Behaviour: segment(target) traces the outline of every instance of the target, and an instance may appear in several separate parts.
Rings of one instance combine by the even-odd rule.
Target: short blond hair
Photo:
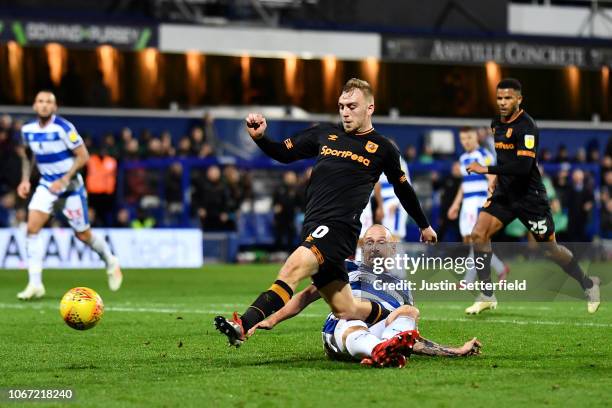
[[[371,85],[366,81],[361,79],[355,78],[350,78],[345,84],[342,89],[342,93],[347,93],[357,89],[361,90],[366,100],[373,101],[374,97],[373,91]]]

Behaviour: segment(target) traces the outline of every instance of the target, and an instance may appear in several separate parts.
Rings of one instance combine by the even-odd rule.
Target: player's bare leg
[[[28,214],[26,246],[28,265],[28,283],[25,289],[17,294],[17,298],[21,300],[27,300],[41,298],[46,293],[42,281],[42,267],[44,255],[44,251],[39,233],[40,231],[50,218],[50,214],[36,210],[30,210]]]
[[[377,316],[369,317],[374,313],[379,314],[377,310],[373,310],[372,302],[365,300],[355,298],[352,294],[350,286],[345,282],[334,280],[322,288],[318,288],[321,296],[329,305],[333,314],[339,319],[352,320],[359,320],[367,322],[372,319],[376,319]]]
[[[319,264],[316,257],[307,247],[299,246],[287,259],[279,272],[277,279],[268,290],[260,294],[258,298],[254,301],[240,317],[235,311],[231,321],[222,316],[218,316],[214,319],[215,327],[228,337],[229,344],[238,347],[244,342],[246,332],[252,327],[276,311],[281,309],[289,300],[300,281],[312,275],[318,271]]]
[[[317,258],[310,249],[300,246],[288,258],[279,273],[277,279],[267,291],[262,293],[240,317],[235,312],[231,321],[222,316],[217,316],[214,321],[216,328],[227,336],[230,344],[239,347],[246,338],[246,334],[250,328],[262,321],[276,311],[281,309],[290,299],[300,281],[315,274],[319,268],[319,264]],[[333,313],[339,318],[349,320],[356,320],[371,321],[382,316],[384,311],[379,304],[354,298],[348,284],[340,281],[333,281],[318,291],[330,306]]]
[[[592,277],[587,276],[581,268],[572,252],[566,247],[557,243],[555,235],[553,233],[547,242],[543,242],[545,255],[560,266],[565,272],[579,283],[584,291],[587,299],[587,309],[589,313],[594,313],[598,310],[600,303],[600,279],[594,276]],[[536,240],[542,242],[543,237],[533,236]]]
[[[475,259],[482,258],[483,268],[477,268],[477,273],[479,281],[486,283],[491,283],[491,260],[492,256],[491,237],[497,232],[503,228],[503,223],[497,218],[486,212],[480,212],[476,225],[474,227],[471,237],[474,247],[474,255]],[[492,290],[483,289],[482,292],[474,304],[464,310],[466,314],[477,314],[488,309],[495,309],[497,306],[497,301]]]
[[[109,288],[113,291],[117,291],[121,286],[123,279],[123,275],[119,265],[119,261],[117,257],[112,254],[106,241],[92,232],[91,228],[89,228],[81,232],[75,231],[75,234],[78,239],[90,247],[93,251],[97,253],[104,262],[106,266],[106,270]]]

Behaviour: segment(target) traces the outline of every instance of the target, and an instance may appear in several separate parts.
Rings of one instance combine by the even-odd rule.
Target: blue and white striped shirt
[[[67,173],[74,163],[74,155],[72,150],[83,144],[83,140],[76,130],[73,124],[59,116],[53,115],[45,127],[41,127],[38,120],[26,123],[21,130],[23,143],[30,148],[36,160],[37,166],[41,175],[40,184],[48,188],[53,182],[59,179]],[[82,178],[78,174],[77,179],[78,183],[71,183],[70,189],[82,184]]]
[[[486,175],[482,174],[468,174],[466,169],[469,164],[473,162],[477,162],[483,166],[489,166],[494,164],[494,158],[485,148],[478,148],[470,152],[465,152],[460,157],[461,171],[463,178],[462,182],[463,196],[464,199],[472,197],[487,197],[488,193],[488,181]]]
[[[344,262],[348,271],[349,281],[354,298],[371,300],[379,303],[388,310],[392,311],[403,305],[413,305],[414,303],[412,295],[409,289],[389,289],[383,285],[393,284],[398,288],[403,283],[400,279],[387,272],[380,274],[375,274],[372,267],[370,267],[361,262],[347,261]],[[322,331],[323,335],[332,336],[339,320],[330,312],[325,322]],[[376,289],[376,287],[385,287],[385,289]]]

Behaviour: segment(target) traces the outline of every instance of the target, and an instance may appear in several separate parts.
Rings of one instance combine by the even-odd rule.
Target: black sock
[[[373,325],[388,317],[389,311],[385,308],[379,303],[375,301],[370,300],[372,308],[370,313],[364,322],[369,325]]]
[[[565,272],[570,276],[577,280],[583,289],[588,289],[593,286],[593,282],[589,277],[585,275],[577,261],[575,256],[573,256],[571,261],[565,265],[560,265]]]
[[[474,257],[478,278],[479,281],[485,283],[491,283],[491,264],[492,252],[486,252],[474,249]],[[485,296],[489,297],[493,295],[492,289],[484,289],[484,287],[481,291]]]
[[[276,280],[272,286],[265,292],[261,293],[257,299],[253,302],[241,317],[242,324],[245,332],[247,331],[258,323],[283,307],[293,295],[292,289],[284,282],[280,280]]]

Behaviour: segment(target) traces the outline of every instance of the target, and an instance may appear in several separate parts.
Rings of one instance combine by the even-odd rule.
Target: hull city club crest
[[[378,148],[378,144],[368,141],[365,146],[366,151],[370,153],[374,153],[376,152]]]

